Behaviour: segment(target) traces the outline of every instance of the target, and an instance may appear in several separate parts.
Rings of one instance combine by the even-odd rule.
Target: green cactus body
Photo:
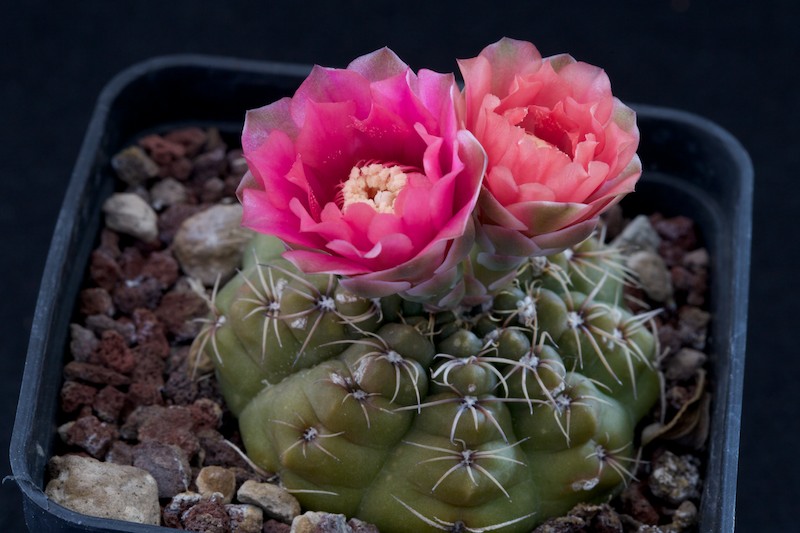
[[[342,513],[374,523],[383,531],[525,531],[552,516],[563,514],[578,502],[606,500],[630,479],[636,462],[635,426],[659,396],[659,376],[654,364],[658,349],[650,327],[652,313],[634,315],[620,304],[627,275],[615,253],[593,239],[545,260],[539,258],[520,268],[516,281],[495,294],[492,305],[464,312],[426,313],[420,305],[391,296],[379,302],[358,298],[344,291],[332,276],[302,276],[280,257],[280,244],[258,236],[252,258],[215,298],[215,314],[197,343],[214,361],[224,396],[238,419],[248,455],[259,466],[280,476],[281,483],[309,509]]]

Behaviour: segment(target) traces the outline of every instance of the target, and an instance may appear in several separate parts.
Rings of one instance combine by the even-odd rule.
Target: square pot
[[[109,158],[142,134],[187,125],[213,126],[235,135],[240,131],[245,111],[292,94],[309,70],[307,66],[196,56],[164,56],[137,65],[116,76],[101,93],[70,180],[48,256],[34,318],[10,452],[13,474],[23,493],[26,521],[31,532],[165,531],[169,529],[81,515],[49,501],[44,492],[47,463],[53,449],[63,366],[68,350],[70,321],[101,220],[101,204],[114,191],[114,177]],[[666,216],[685,215],[695,220],[711,257],[712,280],[710,310],[713,316],[709,348],[711,379],[714,389],[709,446],[699,520],[699,531],[734,531],[736,484],[742,395],[750,255],[753,172],[747,153],[731,135],[705,119],[675,110],[636,105],[641,136],[639,152],[645,168],[636,193],[626,199],[626,209],[646,213],[659,211]]]

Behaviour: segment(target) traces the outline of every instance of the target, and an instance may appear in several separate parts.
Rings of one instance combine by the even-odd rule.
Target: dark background
[[[798,455],[798,388],[794,383],[800,371],[796,337],[799,255],[797,230],[800,100],[797,87],[800,80],[800,6],[791,0],[701,1],[697,0],[501,2],[414,0],[387,2],[361,0],[288,2],[192,1],[0,1],[0,322],[0,450],[0,477],[10,474],[7,450],[37,291],[56,217],[97,94],[115,73],[145,58],[170,53],[199,53],[339,66],[362,54],[388,44],[411,66],[452,72],[457,57],[473,57],[486,45],[505,35],[534,42],[545,56],[563,52],[607,69],[616,94],[625,101],[664,105],[702,114],[734,133],[751,153],[756,172],[749,330],[737,515],[738,531],[790,531],[798,525],[791,505],[800,493],[800,459]],[[19,492],[12,480],[0,487],[0,532],[24,531]]]

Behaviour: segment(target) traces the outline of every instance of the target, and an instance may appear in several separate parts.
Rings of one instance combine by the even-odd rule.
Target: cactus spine
[[[257,236],[242,271],[214,297],[214,313],[194,346],[211,356],[227,403],[238,418],[248,455],[256,464],[279,475],[281,482],[309,509],[343,513],[377,524],[381,531],[525,531],[552,516],[563,514],[578,502],[605,500],[632,477],[636,460],[634,427],[659,396],[659,376],[654,364],[658,349],[652,330],[653,312],[634,315],[622,304],[627,275],[616,252],[593,238],[553,257],[532,259],[519,269],[516,278],[487,304],[476,309],[428,313],[420,305],[391,296],[378,301],[359,298],[343,289],[332,275],[302,275],[280,256],[281,244],[272,237]]]

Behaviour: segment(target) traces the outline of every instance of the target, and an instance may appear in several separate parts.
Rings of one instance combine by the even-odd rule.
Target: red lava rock
[[[291,530],[291,526],[287,524],[277,521],[273,519],[268,519],[264,521],[262,532],[265,533],[289,533]]]
[[[99,341],[91,330],[84,327],[78,324],[70,324],[70,353],[75,360],[84,362],[89,360],[88,359],[99,343]]]
[[[94,457],[98,459],[102,458],[111,445],[119,436],[118,428],[115,425],[104,422],[93,416],[87,416],[78,419],[67,428],[64,434],[66,444],[80,447]]]
[[[71,413],[76,411],[83,406],[92,404],[97,394],[97,389],[91,386],[72,381],[66,381],[63,385],[60,393],[61,407],[64,412]]]
[[[122,272],[115,259],[106,252],[98,249],[92,252],[91,257],[91,262],[89,268],[89,273],[90,277],[94,283],[105,290],[110,291],[114,288],[122,276]]]
[[[126,394],[112,386],[108,385],[99,391],[94,399],[92,406],[94,411],[101,420],[113,423],[117,422],[125,404]]]
[[[168,402],[177,405],[187,405],[192,403],[197,397],[198,390],[195,382],[184,369],[179,369],[170,373],[162,392]]]
[[[218,146],[218,148],[208,151],[197,156],[193,161],[194,166],[193,173],[193,179],[199,181],[203,181],[213,177],[218,177],[224,174],[227,165],[226,152],[224,148]]]
[[[79,310],[81,314],[87,315],[104,314],[109,316],[113,316],[114,312],[113,302],[108,291],[100,287],[88,288],[81,291],[80,296]]]
[[[682,263],[685,252],[684,248],[680,247],[669,241],[662,241],[658,248],[658,252],[664,260],[665,264],[669,267]]]
[[[130,385],[127,396],[127,399],[131,405],[138,406],[144,406],[163,405],[163,398],[161,394],[161,383],[150,381],[143,381],[141,382],[134,382]]]
[[[224,505],[218,500],[212,498],[207,500],[202,500],[187,510],[182,517],[182,522],[185,529],[193,531],[201,531],[207,533],[230,533],[230,519]]]
[[[134,355],[121,334],[113,330],[107,330],[102,333],[99,344],[90,357],[89,362],[99,364],[122,374],[128,374],[133,370],[136,363]]]
[[[166,361],[167,367],[166,373],[171,373],[179,370],[185,372],[187,371],[187,366],[189,362],[189,357],[191,350],[191,346],[184,345],[182,346],[176,346],[172,348]]]
[[[126,385],[130,383],[130,379],[126,376],[117,372],[99,365],[75,361],[71,361],[65,365],[64,374],[67,379],[74,379],[102,385]]]
[[[159,498],[168,498],[187,490],[191,482],[191,469],[188,458],[183,450],[179,447],[156,441],[148,440],[133,447],[133,466],[147,470],[157,482]]]
[[[166,243],[171,243],[176,233],[183,221],[208,207],[204,205],[177,204],[170,206],[159,215],[158,220],[159,236],[160,240]]]
[[[187,492],[174,495],[169,504],[163,507],[162,516],[163,522],[165,526],[177,529],[182,529],[181,517],[190,508],[200,502],[202,498],[200,494]]]
[[[169,332],[179,339],[190,339],[196,337],[203,325],[195,319],[207,317],[209,311],[207,302],[201,295],[191,290],[173,290],[164,295],[159,306],[155,311],[157,316],[163,323]]]
[[[225,193],[225,182],[221,179],[215,176],[209,178],[204,181],[199,191],[199,195],[202,201],[208,203],[215,203],[222,199]]]
[[[119,246],[119,235],[115,232],[107,228],[103,228],[100,235],[100,244],[97,249],[100,251],[104,252],[113,259],[118,258],[121,252]]]
[[[697,247],[697,236],[695,232],[693,220],[687,217],[680,216],[657,220],[653,222],[653,226],[662,238],[675,243],[685,250],[691,250]]]
[[[645,490],[640,482],[634,482],[627,486],[620,496],[624,512],[630,515],[638,521],[645,524],[654,525],[658,524],[659,520],[659,515],[655,508],[645,495]]]
[[[254,475],[246,461],[227,443],[221,433],[213,429],[206,429],[198,432],[201,447],[205,453],[203,466],[220,466],[228,468],[232,468],[236,467],[245,469],[250,473],[247,479],[254,479]]]
[[[112,293],[113,301],[121,312],[128,314],[132,313],[136,308],[143,308],[154,309],[157,307],[162,295],[162,289],[161,285],[157,279],[146,276],[141,278],[129,279],[117,284]]]
[[[152,405],[138,408],[130,415],[122,429],[124,438],[131,438],[131,434],[140,441],[152,440],[181,447],[191,458],[199,449],[199,440],[195,433],[194,420],[190,409],[182,406],[171,406],[167,407]]]
[[[685,267],[677,265],[670,268],[671,279],[673,286],[676,290],[682,290],[687,291],[692,288],[695,282],[695,275]]]
[[[159,175],[163,178],[171,177],[180,181],[184,181],[188,179],[192,173],[193,167],[191,160],[185,157],[181,157],[170,162],[160,167],[159,171]]]
[[[222,422],[222,408],[215,402],[206,398],[202,398],[197,400],[189,407],[194,421],[194,427],[198,429],[215,429],[219,428]]]
[[[116,440],[111,445],[107,452],[104,460],[115,464],[126,465],[133,465],[133,447],[125,442],[120,440]]]
[[[139,140],[139,146],[145,149],[153,160],[159,165],[165,165],[175,160],[186,156],[186,148],[181,144],[172,140],[168,140],[156,134],[151,134]]]
[[[169,355],[170,349],[164,326],[155,313],[147,309],[140,308],[133,311],[133,319],[136,330],[136,335],[138,346],[148,346],[146,351],[165,359]]]
[[[132,382],[151,382],[156,383],[160,386],[164,385],[163,375],[165,367],[165,361],[157,352],[148,350],[151,345],[145,345],[144,347],[138,346],[133,349],[137,362],[136,366],[131,374]]]
[[[163,138],[168,141],[179,144],[184,147],[186,156],[193,157],[199,153],[205,144],[208,137],[207,133],[200,128],[193,127],[174,130],[164,135]]]
[[[112,330],[122,335],[128,345],[132,344],[135,339],[135,328],[132,322],[126,317],[121,317],[115,320],[106,315],[93,315],[86,318],[85,325],[93,332],[97,335],[102,335],[102,333],[108,330]]]
[[[134,279],[140,276],[145,263],[145,259],[141,251],[134,246],[130,246],[123,249],[118,261],[122,274],[125,279]]]
[[[178,278],[179,274],[179,265],[171,253],[164,251],[157,251],[150,254],[143,265],[140,274],[154,278],[159,281],[164,288],[173,285]]]

